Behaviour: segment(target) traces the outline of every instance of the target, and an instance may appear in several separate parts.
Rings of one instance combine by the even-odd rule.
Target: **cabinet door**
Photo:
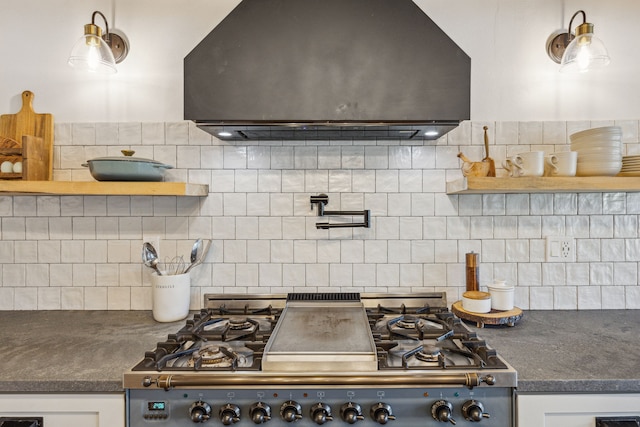
[[[516,398],[517,412],[517,427],[595,427],[595,417],[610,416],[623,416],[640,415],[640,394],[523,394],[519,393]]]
[[[124,427],[125,423],[124,400],[124,394],[0,394],[0,416],[9,417],[32,416],[43,417],[43,426],[48,427],[67,427],[72,426],[95,427]]]

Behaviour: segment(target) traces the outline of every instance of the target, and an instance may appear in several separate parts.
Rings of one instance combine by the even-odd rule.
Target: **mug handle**
[[[547,158],[547,163],[552,169],[552,174],[557,174],[558,172],[558,168],[556,164],[557,164],[558,160],[557,156],[554,153]]]

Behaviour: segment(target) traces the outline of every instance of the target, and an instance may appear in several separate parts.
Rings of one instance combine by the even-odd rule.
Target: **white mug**
[[[563,152],[555,153],[547,157],[545,161],[545,176],[575,176],[577,169],[577,162],[578,152],[574,151],[569,151],[567,152]]]
[[[503,163],[503,168],[510,172],[509,174],[511,177],[530,176],[538,177],[544,174],[544,151],[533,151],[519,154],[506,159]]]

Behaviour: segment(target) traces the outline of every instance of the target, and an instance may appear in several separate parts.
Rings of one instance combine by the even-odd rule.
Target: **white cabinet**
[[[517,393],[517,427],[595,427],[596,417],[611,416],[640,416],[640,394],[617,393],[601,394],[529,394]]]
[[[95,427],[125,427],[125,403],[124,394],[0,394],[0,417],[19,417],[24,416],[43,417],[43,427],[67,427],[72,426]]]

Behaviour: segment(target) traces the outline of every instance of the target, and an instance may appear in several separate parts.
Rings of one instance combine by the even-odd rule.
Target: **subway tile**
[[[436,162],[436,158],[435,154],[436,152],[435,147],[431,146],[416,146],[412,147],[411,146],[412,166],[413,169],[434,169]]]
[[[107,299],[107,288],[105,287],[96,288],[92,287],[84,287],[84,306],[85,310],[105,310],[108,308]]]
[[[365,160],[364,151],[364,147],[360,146],[341,146],[341,167],[344,169],[363,169],[365,166],[364,158]]]
[[[399,238],[405,240],[422,239],[422,231],[423,225],[422,218],[418,217],[400,217],[400,233]]]
[[[625,287],[621,286],[601,286],[601,297],[602,309],[625,309],[626,302],[625,299]]]
[[[383,286],[398,286],[400,278],[400,269],[398,264],[376,264],[376,272],[377,284]]]
[[[568,286],[585,286],[589,285],[589,264],[582,262],[578,262],[576,263],[570,263],[566,264],[566,271],[567,273],[566,278]]]
[[[382,146],[369,146],[364,148],[364,169],[389,169],[390,147]]]
[[[305,187],[305,171],[299,170],[283,170],[281,176],[281,181],[282,185],[281,192],[303,192]]]
[[[623,193],[605,193],[602,195],[603,211],[604,214],[624,214],[626,211],[626,195]]]
[[[318,154],[317,147],[307,146],[295,146],[294,149],[294,169],[316,169],[318,166]]]
[[[412,147],[406,146],[399,146],[395,147],[389,147],[389,169],[410,169],[412,166]]]
[[[379,192],[388,193],[399,192],[399,175],[397,170],[377,170],[375,178],[376,180],[376,191]]]
[[[271,169],[292,169],[295,167],[294,160],[294,147],[287,146],[285,147],[271,147]]]
[[[341,169],[341,152],[334,147],[326,146],[320,146],[317,148],[318,158],[318,163],[317,167],[320,169]]]
[[[529,289],[530,302],[529,308],[533,310],[550,310],[554,308],[554,287],[533,287]]]
[[[411,215],[411,195],[406,193],[400,193],[398,194],[392,193],[387,196],[388,208],[387,215],[392,216],[407,216]]]
[[[329,264],[329,285],[334,287],[351,286],[353,279],[353,266],[350,264]]]
[[[389,263],[403,264],[411,262],[411,242],[404,240],[388,240],[388,253],[387,258]]]
[[[589,286],[587,287],[580,287],[577,289],[578,293],[578,310],[593,309],[601,309],[602,305],[601,288],[596,286]]]
[[[613,285],[613,267],[612,263],[606,263],[590,263],[590,284],[593,286]]]
[[[573,287],[554,287],[553,290],[553,309],[560,310],[574,310],[578,308],[577,293],[577,288]]]
[[[411,193],[422,192],[422,184],[423,176],[422,171],[418,170],[399,170],[398,173],[399,187],[398,191],[404,193]]]
[[[34,288],[14,288],[14,310],[34,310],[38,309],[37,303],[38,299],[37,294],[38,288],[32,287]]]

